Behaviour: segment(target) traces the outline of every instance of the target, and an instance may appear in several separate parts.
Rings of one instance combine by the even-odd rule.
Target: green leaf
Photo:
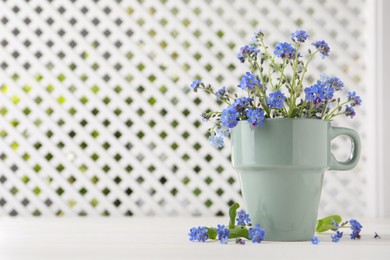
[[[215,240],[217,236],[216,228],[212,227],[206,227],[208,230],[207,234],[209,239],[211,239]]]
[[[332,219],[339,224],[343,221],[339,215],[331,215],[324,218],[320,219],[317,221],[316,232],[324,232],[333,228],[334,228],[334,226],[332,222]]]
[[[230,207],[229,212],[230,219],[229,224],[229,229],[233,229],[235,227],[235,223],[236,219],[237,209],[241,206],[237,203],[235,203]]]
[[[229,238],[237,238],[242,237],[248,239],[248,229],[244,226],[238,225],[231,229],[230,228],[230,233]]]

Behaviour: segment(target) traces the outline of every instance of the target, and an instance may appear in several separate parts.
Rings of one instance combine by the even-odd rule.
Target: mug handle
[[[331,127],[330,130],[330,140],[332,140],[336,137],[341,135],[345,135],[351,138],[352,142],[352,149],[350,157],[347,161],[343,162],[337,161],[332,152],[330,150],[330,166],[329,170],[339,170],[344,171],[352,169],[356,166],[359,161],[361,149],[361,143],[360,138],[358,134],[355,130],[347,128],[341,127]]]

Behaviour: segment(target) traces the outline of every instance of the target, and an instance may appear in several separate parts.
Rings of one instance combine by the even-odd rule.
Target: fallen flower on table
[[[250,240],[254,243],[260,243],[266,238],[266,231],[261,227],[259,223],[252,225],[249,214],[244,210],[237,211],[240,206],[238,203],[234,203],[229,210],[229,223],[227,226],[218,224],[217,227],[212,227],[200,226],[191,228],[188,234],[190,241],[206,242],[206,240],[219,240],[221,244],[227,244],[230,238],[236,238],[235,243],[238,244],[245,245],[245,240]],[[331,236],[332,242],[338,243],[345,233],[338,230],[342,228],[351,228],[352,232],[350,235],[351,239],[361,239],[360,231],[363,227],[357,220],[353,219],[343,222],[339,215],[330,215],[330,216],[317,220],[316,231],[318,233],[326,232],[330,230],[336,232]],[[317,236],[313,236],[310,240],[312,244],[317,245],[320,241]],[[380,238],[380,236],[375,232],[374,238]]]
[[[343,232],[337,231],[335,235],[331,236],[332,240],[332,242],[338,243],[342,237],[343,236]]]
[[[363,227],[357,220],[353,219],[343,222],[342,221],[341,217],[338,215],[330,215],[330,216],[320,219],[317,221],[316,232],[321,233],[330,230],[337,232],[333,235],[331,235],[332,242],[338,243],[343,236],[343,232],[338,231],[341,228],[351,228],[352,232],[350,235],[351,239],[361,239],[361,235],[360,234],[361,230]],[[347,224],[349,223],[350,225]],[[312,242],[314,245],[313,241]]]
[[[310,239],[310,240],[312,244],[317,245],[318,245],[320,241],[317,236],[315,236]]]
[[[248,215],[245,210],[236,211],[240,207],[238,203],[234,203],[229,210],[229,214],[230,220],[227,226],[218,224],[217,227],[206,227],[202,226],[198,227],[194,227],[190,229],[189,240],[195,242],[195,241],[204,242],[208,239],[215,240],[219,240],[221,244],[227,244],[229,238],[236,238],[236,244],[245,245],[245,239],[252,240],[253,243],[261,243],[264,239],[266,234],[264,230],[258,223],[252,228],[250,216]]]

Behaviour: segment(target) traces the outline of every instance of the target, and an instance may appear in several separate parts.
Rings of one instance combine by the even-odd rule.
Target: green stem
[[[325,107],[321,115],[321,120],[323,118],[327,109],[328,100],[326,100],[325,103]]]
[[[235,227],[235,223],[236,219],[237,209],[241,206],[237,203],[235,203],[230,207],[229,212],[229,218],[230,216],[229,224],[229,229],[231,229]]]
[[[307,116],[307,118],[311,118],[311,114],[313,106],[313,104],[311,101],[310,104],[309,110]]]
[[[346,114],[346,112],[341,112],[336,114],[335,114],[331,116],[328,120],[331,121],[334,117],[344,114]]]
[[[283,101],[283,111],[285,115],[283,116],[287,117],[288,113],[287,109]]]
[[[346,104],[350,102],[350,100],[347,101],[337,105],[325,118],[326,120],[330,120],[331,119],[333,114],[341,107]]]
[[[313,58],[318,52],[318,50],[316,51],[311,54],[310,55],[304,68],[301,79],[300,80],[298,86],[298,93],[301,93],[302,89],[305,76],[309,64]]]
[[[271,88],[274,92],[276,90],[272,82],[272,78],[271,75],[272,77],[271,72],[271,66],[269,66],[268,75],[269,82],[271,86]]]
[[[214,94],[212,95],[217,96],[214,92],[208,89],[203,87],[199,87],[199,89],[201,89],[205,91],[205,92],[209,94]],[[228,101],[223,99],[220,100],[222,101],[230,106],[232,104]]]
[[[306,102],[307,104],[306,100],[304,100],[301,106],[301,108],[299,113],[299,117],[302,117],[302,114],[306,106]]]
[[[277,90],[281,88],[281,83],[283,82],[283,78],[285,75],[284,76],[284,71],[287,66],[288,63],[285,63],[285,60],[283,60],[282,71],[279,79],[278,86]]]
[[[299,49],[300,45],[298,42],[296,45],[296,50],[293,67],[293,72],[292,85],[290,91],[290,101],[289,108],[288,117],[292,117],[292,113],[294,110],[296,103],[296,92],[299,94],[301,93],[297,91],[296,90],[296,83],[297,73],[296,68],[297,68]]]
[[[263,73],[262,72],[261,67],[259,63],[255,61],[254,65],[252,65],[252,62],[251,65],[254,66],[256,69],[257,67],[258,72],[259,72],[261,84],[264,89],[266,86],[266,84]]]
[[[308,66],[313,58],[318,52],[318,50],[312,53],[311,53],[304,67],[301,79],[298,82],[297,88],[296,95],[294,93],[293,102],[295,105],[297,99],[301,94],[303,86],[304,79],[307,71]],[[306,101],[300,112],[300,117],[302,114],[304,106],[305,108],[306,103]],[[295,77],[296,70],[296,66],[294,69],[294,75]],[[293,84],[295,84],[295,78],[293,81]],[[297,52],[298,54],[298,49]],[[311,111],[310,112],[311,114]]]
[[[281,72],[279,67],[277,66],[276,65],[274,60],[270,54],[269,56],[269,53],[266,46],[265,47],[264,41],[265,40],[261,39],[261,43],[264,48],[266,56],[268,57],[266,58],[269,58],[273,66],[280,72]]]
[[[256,69],[257,68],[258,68],[260,75],[260,81],[262,86],[264,86],[265,83],[263,78],[261,70],[256,61],[255,60],[255,64],[253,64],[253,62],[251,58],[249,58],[248,61],[250,63],[251,69],[252,74]],[[255,85],[255,91],[258,92],[259,96],[259,101],[260,103],[261,95],[260,97],[260,92],[258,91],[257,90]],[[254,101],[256,107],[256,96],[254,96]]]
[[[217,234],[216,230],[218,230],[214,227],[206,227],[208,231],[207,232],[208,238],[214,240],[218,239],[217,238]]]

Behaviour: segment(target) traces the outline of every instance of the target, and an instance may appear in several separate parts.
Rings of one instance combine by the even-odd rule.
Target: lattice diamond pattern
[[[222,215],[233,201],[241,202],[239,181],[230,164],[229,145],[220,153],[208,144],[205,134],[208,126],[200,121],[200,112],[210,108],[219,108],[213,98],[190,93],[187,86],[196,76],[217,86],[223,85],[234,86],[246,69],[235,57],[240,46],[249,40],[254,29],[263,28],[269,35],[269,43],[285,38],[296,28],[305,28],[314,39],[326,39],[332,47],[333,56],[325,61],[317,61],[310,72],[308,85],[322,72],[338,76],[364,96],[363,78],[365,65],[365,30],[364,1],[310,0],[275,0],[183,1],[163,0],[159,1],[91,0],[33,0],[19,1],[3,0],[0,4],[0,85],[0,147],[0,205],[3,215],[39,216],[108,215],[116,216],[125,215]],[[364,153],[359,167],[350,173],[327,173],[321,203],[321,213],[337,213],[357,216],[365,212],[365,171],[366,159]],[[358,128],[365,143],[365,111],[361,110],[356,120],[338,119],[337,124]],[[334,150],[340,157],[349,151],[341,138],[334,142]]]

